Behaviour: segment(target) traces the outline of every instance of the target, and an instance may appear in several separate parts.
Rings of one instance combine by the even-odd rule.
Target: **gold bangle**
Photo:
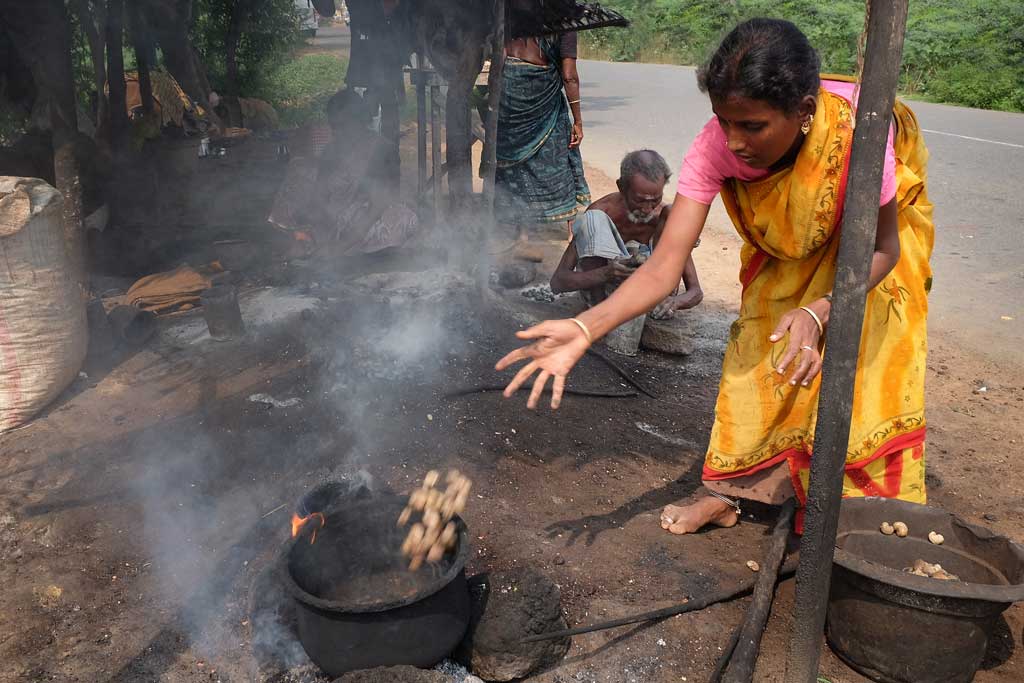
[[[579,319],[574,317],[574,318],[569,319],[579,327],[584,334],[589,344],[593,344],[593,339],[588,327]]]
[[[814,320],[819,330],[819,336],[824,336],[824,327],[822,322],[818,315],[814,311],[808,307],[803,306],[799,308],[808,313]]]
[[[577,104],[581,103],[581,99],[576,99],[578,100],[571,100],[567,103],[571,105],[573,104]]]

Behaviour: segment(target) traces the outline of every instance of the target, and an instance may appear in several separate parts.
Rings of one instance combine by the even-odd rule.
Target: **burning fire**
[[[319,519],[319,527],[313,530],[310,543],[315,543],[317,531],[325,526],[326,521],[324,516],[321,512],[316,512],[304,517],[300,517],[297,513],[293,513],[291,521],[291,535],[293,538],[297,536],[308,521],[314,518]]]

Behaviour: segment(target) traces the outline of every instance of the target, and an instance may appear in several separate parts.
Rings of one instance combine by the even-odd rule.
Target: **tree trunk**
[[[0,0],[0,26],[4,27],[21,58],[31,71],[37,92],[32,124],[51,132],[57,188],[63,195],[63,222],[66,241],[78,267],[83,261],[82,241],[82,188],[79,168],[74,152],[74,145],[77,134],[77,117],[70,50],[71,42],[69,20],[63,0],[34,0],[30,2],[16,2],[12,0]]]
[[[108,0],[106,31],[108,86],[110,113],[110,131],[111,145],[116,159],[122,155],[126,149],[129,135],[129,122],[127,110],[123,52],[124,18],[124,0]]]
[[[472,146],[474,139],[472,133],[469,98],[476,75],[463,72],[458,74],[457,80],[449,81],[446,103],[446,142],[447,146],[446,159],[448,170],[448,182],[452,211],[457,216],[468,208],[472,195]]]
[[[154,101],[150,71],[155,61],[155,50],[153,46],[150,30],[142,11],[138,5],[133,3],[129,9],[129,32],[137,65],[141,100],[143,112],[148,116],[154,109]]]
[[[105,93],[106,79],[105,35],[99,29],[105,26],[105,18],[106,12],[101,0],[93,9],[87,0],[76,0],[73,6],[86,37],[89,45],[97,99],[95,112],[97,129],[106,122],[109,110],[108,103]]]
[[[252,9],[250,0],[234,0],[231,7],[225,49],[226,73],[226,94],[238,97],[240,93],[239,86],[239,73],[237,57],[238,48],[250,17]]]
[[[141,0],[158,44],[162,50],[166,68],[174,77],[187,95],[200,104],[213,116],[209,103],[211,89],[202,63],[197,52],[192,43],[189,33],[192,23],[192,0]]]

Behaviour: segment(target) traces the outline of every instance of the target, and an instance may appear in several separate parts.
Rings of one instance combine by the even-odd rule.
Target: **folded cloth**
[[[624,242],[612,219],[603,211],[596,209],[591,209],[576,217],[572,225],[573,236],[572,243],[575,247],[578,259],[593,257],[608,259],[624,258],[629,256]]]
[[[215,266],[209,266],[199,269],[184,265],[176,269],[143,277],[131,286],[123,299],[125,304],[160,314],[165,314],[198,306],[201,293],[212,285],[211,278],[220,269]]]
[[[645,256],[651,256],[651,246],[632,241],[625,243],[613,221],[603,210],[591,209],[577,216],[572,226],[573,234],[572,243],[575,247],[578,259],[593,257],[612,259],[628,258],[632,255],[630,247],[636,252]]]

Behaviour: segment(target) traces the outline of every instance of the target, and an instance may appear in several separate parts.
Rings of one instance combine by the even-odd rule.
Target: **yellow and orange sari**
[[[743,290],[739,317],[731,327],[710,442],[703,473],[706,483],[754,474],[787,462],[792,485],[801,503],[805,500],[820,388],[820,375],[809,388],[793,387],[775,369],[785,348],[785,340],[773,345],[768,338],[783,314],[832,291],[854,120],[850,101],[821,89],[815,119],[793,166],[755,182],[727,181],[722,190],[723,203],[743,240],[740,277]],[[844,496],[878,495],[925,503],[924,450],[925,432],[924,399],[927,299],[931,284],[929,260],[933,245],[932,207],[925,190],[928,153],[913,113],[900,101],[894,107],[898,224],[901,252],[897,266],[867,297],[844,482]]]

